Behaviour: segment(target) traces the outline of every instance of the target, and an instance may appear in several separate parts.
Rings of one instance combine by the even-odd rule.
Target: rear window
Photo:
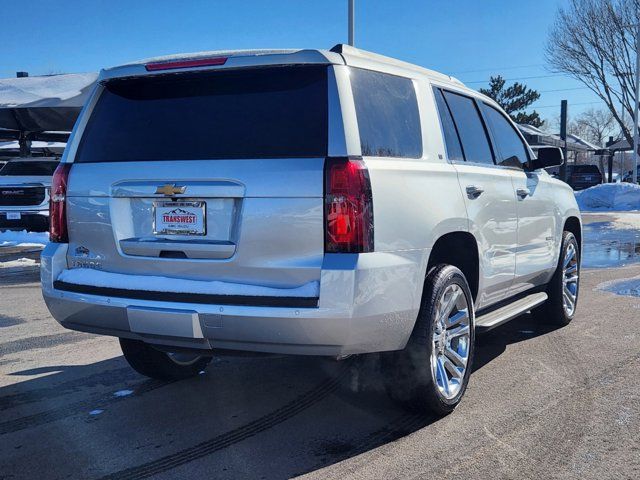
[[[464,157],[459,139],[454,122],[441,90],[435,88],[434,93],[446,145],[448,158],[452,161],[464,161]]]
[[[445,91],[444,95],[451,112],[461,140],[465,160],[469,162],[490,164],[494,163],[492,153],[482,119],[473,99],[469,97]]]
[[[10,161],[3,166],[5,167],[0,167],[0,176],[52,176],[59,162],[43,161]]]
[[[362,156],[419,158],[422,154],[422,143],[419,114],[415,90],[411,79],[355,68],[349,70],[354,99],[362,152]]]
[[[327,151],[327,78],[326,67],[284,67],[169,75],[109,81],[96,105],[83,135],[75,162],[104,162],[166,160],[191,160],[221,158],[261,158],[325,156]]]
[[[571,169],[571,173],[574,174],[600,174],[600,172],[599,168],[595,165],[575,165],[577,166],[568,167]]]

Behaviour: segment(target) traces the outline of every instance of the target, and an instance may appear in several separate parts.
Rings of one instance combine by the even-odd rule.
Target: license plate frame
[[[206,211],[206,202],[202,200],[191,200],[169,201],[154,201],[152,210],[153,220],[153,234],[159,235],[206,236],[206,231],[207,220]],[[159,222],[159,214],[164,216],[173,213],[175,217],[180,217],[180,221],[166,221],[163,219]],[[195,217],[195,221],[186,219]]]
[[[6,212],[6,219],[9,220],[21,220],[22,216],[21,217],[21,212]]]

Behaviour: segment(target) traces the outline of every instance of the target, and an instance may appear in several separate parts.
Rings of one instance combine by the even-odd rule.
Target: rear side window
[[[473,99],[465,96],[446,91],[445,90],[444,95],[452,115],[459,134],[466,161],[477,163],[493,164],[493,157],[485,129],[479,112]]]
[[[350,75],[363,156],[418,158],[422,156],[422,143],[420,122],[415,89],[410,79],[382,73],[355,68],[351,68]]]
[[[177,74],[113,80],[107,83],[96,105],[83,135],[75,162],[106,162],[160,160],[190,160],[226,158],[324,157],[327,151],[327,67],[305,67],[283,67]]]
[[[463,161],[464,158],[459,139],[455,126],[448,107],[446,103],[441,90],[435,88],[434,93],[446,145],[447,153],[449,160],[456,161]]]
[[[486,104],[482,104],[487,119],[490,126],[497,149],[497,164],[504,166],[508,166],[521,168],[528,160],[527,150],[522,140],[508,120],[496,109]]]
[[[59,162],[43,161],[10,161],[0,168],[0,176],[52,176]]]

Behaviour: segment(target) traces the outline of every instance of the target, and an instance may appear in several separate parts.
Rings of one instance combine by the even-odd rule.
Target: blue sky
[[[346,42],[347,0],[308,1],[304,0],[237,1],[101,0],[4,0],[3,12],[22,12],[2,23],[3,46],[0,53],[0,77],[11,77],[19,70],[27,70],[31,75],[40,74],[93,71],[128,61],[163,54],[216,49],[294,47],[329,48],[338,42]],[[452,0],[356,0],[356,46],[392,56],[456,76],[472,87],[480,88],[491,74],[501,74],[508,79],[519,79],[543,94],[536,104],[543,119],[558,116],[560,99],[568,99],[572,116],[589,107],[601,107],[596,97],[574,80],[561,76],[553,76],[545,67],[544,46],[556,9],[567,0]]]

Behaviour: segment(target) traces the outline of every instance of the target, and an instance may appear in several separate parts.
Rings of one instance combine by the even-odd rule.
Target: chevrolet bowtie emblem
[[[186,190],[186,186],[178,186],[175,184],[166,184],[162,186],[158,186],[155,192],[157,194],[162,194],[166,196],[173,196],[179,194],[183,194]]]

